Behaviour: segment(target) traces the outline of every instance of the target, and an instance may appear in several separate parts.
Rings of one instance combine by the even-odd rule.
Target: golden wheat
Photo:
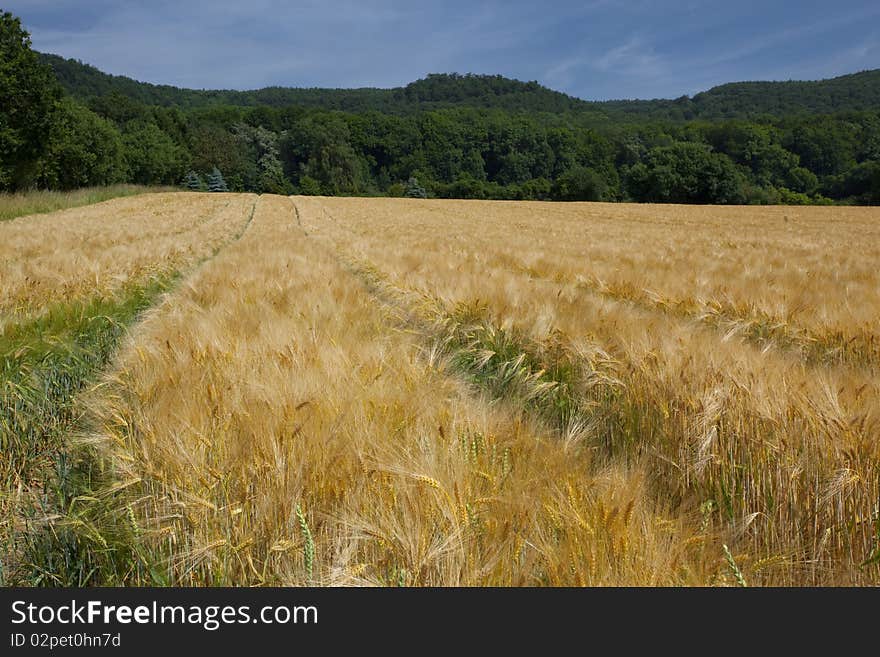
[[[130,527],[142,567],[131,568],[130,583],[382,585],[844,585],[880,583],[880,273],[880,221],[871,208],[729,208],[262,196],[246,231],[178,285],[135,328],[98,385],[80,400],[86,432],[78,438],[108,463],[112,484],[95,496]],[[66,296],[113,289],[113,281],[180,256],[204,258],[243,225],[240,217],[256,197],[179,195],[154,197],[155,231],[137,225],[135,201],[115,201],[133,217],[102,243],[88,236],[109,229],[106,213],[82,233],[76,212],[64,223],[12,222],[9,234],[34,264],[5,261],[0,309],[37,307],[51,297],[53,268]],[[66,227],[40,251],[37,236],[50,224]],[[83,253],[66,264],[56,252],[65,244]]]
[[[394,286],[434,299],[449,315],[462,305],[484,305],[494,326],[516,328],[536,343],[565,340],[573,350],[610,354],[604,374],[622,383],[621,392],[584,395],[596,407],[593,440],[605,443],[611,454],[647,458],[655,475],[655,493],[678,498],[683,515],[710,503],[719,529],[734,549],[746,551],[741,566],[759,563],[749,581],[786,584],[876,582],[878,568],[861,564],[876,554],[880,409],[880,386],[873,363],[821,363],[774,341],[759,346],[730,329],[580,284],[600,267],[611,267],[601,250],[620,256],[626,245],[636,243],[630,261],[619,263],[633,287],[646,289],[669,277],[682,289],[725,279],[700,269],[711,254],[695,252],[692,245],[724,237],[733,253],[744,244],[758,242],[762,230],[784,238],[771,213],[766,231],[751,209],[688,208],[457,202],[370,201],[296,198],[304,226],[312,236],[385,273]],[[869,224],[870,211],[826,211],[827,233],[808,254],[787,250],[785,268],[792,273],[813,260],[839,263],[834,275],[817,281],[807,300],[803,280],[764,288],[728,270],[725,286],[755,300],[796,297],[821,309],[815,313],[850,327],[862,317],[876,336],[877,289],[867,285],[878,274],[868,266],[879,245],[876,224]],[[858,306],[840,295],[857,288],[863,294]],[[794,226],[813,217],[792,212]],[[667,253],[660,263],[652,261],[651,251]],[[535,275],[534,269],[552,269],[554,275]],[[859,245],[848,243],[864,227]],[[804,239],[794,228],[791,242]],[[816,234],[821,214],[808,232]],[[680,253],[672,267],[669,253]]]
[[[143,282],[157,275],[183,269],[209,255],[243,229],[255,198],[247,195],[162,193],[140,195],[44,215],[23,217],[0,224],[0,313],[13,317],[32,313],[54,302],[69,302],[76,299],[111,293],[127,283]]]
[[[660,504],[645,494],[647,476],[636,464],[626,468],[612,462],[593,467],[589,446],[568,447],[514,405],[490,405],[422,356],[419,338],[395,329],[394,320],[324,246],[298,228],[290,199],[263,196],[244,238],[220,253],[151,314],[131,337],[110,376],[89,401],[96,429],[90,440],[113,456],[118,480],[138,482],[126,489],[148,550],[173,582],[185,584],[233,583],[446,585],[599,584],[674,584],[706,582],[721,564]]]
[[[495,267],[521,270],[533,277],[580,284],[609,297],[642,301],[656,308],[670,308],[697,317],[715,317],[730,329],[785,329],[809,341],[829,341],[831,349],[844,350],[862,346],[867,360],[880,367],[880,267],[880,225],[872,208],[782,207],[743,208],[693,206],[578,203],[574,204],[460,201],[428,201],[420,203],[378,198],[368,204],[354,199],[329,199],[319,212],[322,221],[341,214],[348,229],[373,235],[394,235],[408,244],[408,267],[417,268],[422,247],[430,252],[439,241],[445,249],[463,248],[490,270]]]

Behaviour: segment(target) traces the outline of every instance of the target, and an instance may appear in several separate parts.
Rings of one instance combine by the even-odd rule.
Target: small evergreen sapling
[[[229,190],[227,185],[221,173],[217,167],[214,167],[211,173],[208,177],[207,183],[209,192],[228,192]]]
[[[204,188],[204,184],[200,176],[194,171],[190,170],[186,175],[182,183],[183,187],[192,191],[200,191]]]
[[[427,192],[419,183],[416,177],[411,177],[406,184],[405,193],[405,197],[412,198],[427,198]]]

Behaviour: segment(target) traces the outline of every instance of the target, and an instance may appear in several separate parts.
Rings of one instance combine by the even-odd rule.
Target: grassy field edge
[[[71,439],[86,432],[75,396],[93,384],[112,359],[121,340],[141,317],[184,278],[183,271],[164,271],[145,281],[130,283],[111,296],[51,305],[43,313],[0,327],[0,448],[6,457],[0,463],[0,506],[6,519],[0,523],[0,585],[55,586],[118,585],[130,580],[131,570],[144,562],[137,555],[136,528],[122,506],[122,517],[112,499],[118,488],[99,453],[86,442]],[[252,221],[256,206],[255,201],[244,225],[225,246],[240,239]],[[222,251],[222,246],[192,267],[193,271]]]
[[[0,429],[0,446],[5,456],[0,467],[5,498],[1,504],[8,511],[0,533],[4,555],[0,584],[81,585],[90,580],[90,575],[74,562],[87,562],[85,555],[76,560],[74,544],[65,529],[53,526],[53,521],[76,505],[77,499],[90,494],[97,471],[86,454],[76,455],[66,441],[79,416],[73,400],[106,365],[131,324],[180,278],[176,272],[169,272],[142,284],[127,286],[114,297],[54,305],[42,317],[6,326],[0,336],[0,352],[4,356],[0,370]]]
[[[11,194],[0,194],[0,222],[35,214],[44,214],[66,209],[80,207],[118,198],[148,193],[181,191],[176,187],[159,187],[125,184],[102,187],[87,188],[66,192],[40,190]]]

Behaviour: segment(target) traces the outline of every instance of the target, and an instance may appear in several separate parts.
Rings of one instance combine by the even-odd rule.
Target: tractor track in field
[[[101,377],[124,339],[150,309],[157,307],[163,298],[224,250],[242,238],[252,224],[259,197],[255,197],[242,228],[231,238],[185,269],[168,272],[141,285],[135,285],[117,302],[97,300],[56,304],[48,317],[37,317],[3,325],[0,346],[13,346],[14,350],[5,349],[3,366],[0,370],[0,398],[3,402],[0,418],[0,445],[9,458],[5,461],[10,472],[0,472],[8,485],[13,481],[22,494],[11,502],[0,500],[0,504],[9,505],[7,519],[0,526],[0,550],[3,556],[0,571],[0,584],[21,583],[59,585],[56,581],[46,580],[33,563],[37,550],[30,550],[30,561],[22,551],[33,541],[40,541],[41,558],[53,560],[70,547],[60,544],[54,521],[63,517],[72,500],[90,492],[91,475],[82,480],[72,464],[79,458],[72,452],[70,437],[77,432],[82,417],[76,403],[77,396]],[[68,316],[76,319],[69,331],[66,326],[58,338],[53,337],[58,318]],[[38,336],[35,346],[28,345],[27,336],[32,333]],[[82,580],[64,582],[69,585],[83,585]],[[29,562],[32,573],[23,574],[29,567],[22,562]]]

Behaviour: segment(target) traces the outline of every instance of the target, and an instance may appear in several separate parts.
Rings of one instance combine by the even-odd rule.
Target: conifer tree
[[[419,183],[416,177],[411,177],[406,184],[405,192],[405,196],[409,198],[427,198],[427,192]]]
[[[228,192],[229,190],[227,185],[221,173],[218,168],[214,167],[211,173],[208,177],[207,183],[209,192]]]
[[[187,174],[182,183],[185,188],[194,191],[199,191],[204,188],[204,184],[200,176],[194,171],[190,170]]]

